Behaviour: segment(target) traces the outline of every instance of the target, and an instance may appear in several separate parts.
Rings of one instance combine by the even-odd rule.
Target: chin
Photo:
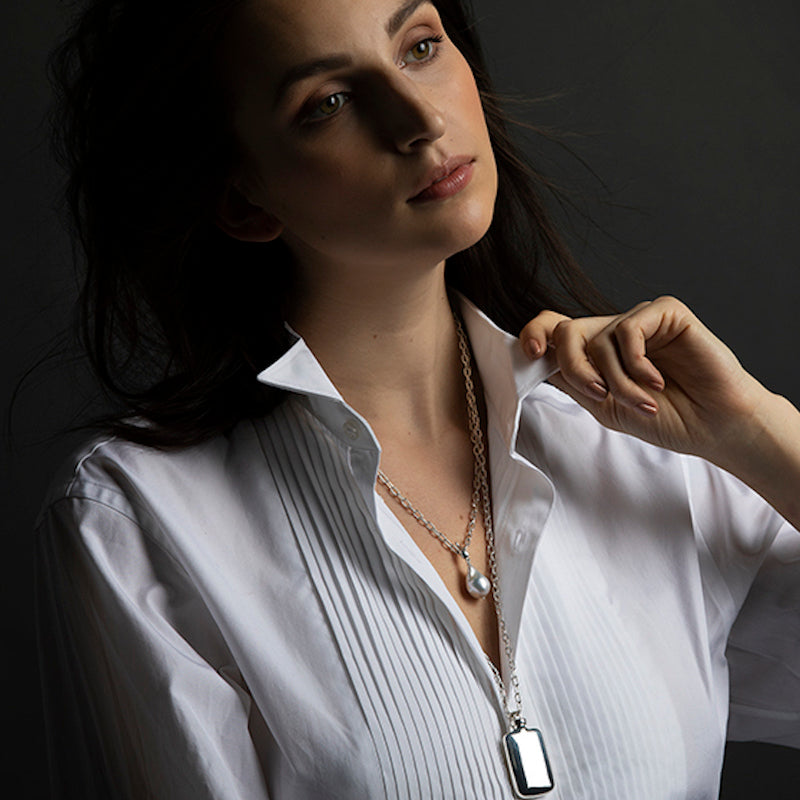
[[[459,252],[468,248],[480,241],[487,233],[492,223],[494,212],[494,204],[476,204],[469,204],[460,217],[458,229],[456,233],[458,240],[458,248],[453,252]]]

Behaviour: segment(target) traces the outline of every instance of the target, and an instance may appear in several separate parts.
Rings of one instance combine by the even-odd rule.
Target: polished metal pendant
[[[491,591],[491,583],[488,578],[472,566],[468,561],[468,570],[466,578],[466,588],[469,594],[476,598],[483,598]]]
[[[502,741],[513,789],[517,797],[522,798],[536,797],[552,790],[554,785],[551,769],[540,730],[521,727],[505,735]]]

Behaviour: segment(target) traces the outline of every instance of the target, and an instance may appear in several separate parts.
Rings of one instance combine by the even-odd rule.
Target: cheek
[[[497,172],[493,149],[480,94],[471,70],[467,63],[463,60],[463,69],[460,75],[460,80],[453,83],[456,88],[449,107],[459,109],[458,125],[467,132],[473,142],[477,145],[487,191],[495,193],[497,184]]]
[[[367,249],[378,249],[393,217],[393,182],[382,177],[382,165],[373,158],[365,158],[364,148],[338,147],[300,155],[287,149],[277,153],[270,166],[261,162],[263,206],[284,225],[286,233],[312,247],[350,257]]]
[[[459,61],[457,73],[451,84],[454,90],[448,105],[452,108],[460,109],[465,120],[469,121],[471,126],[479,126],[485,130],[485,119],[479,92],[473,73],[466,59],[459,53]]]
[[[310,155],[276,147],[268,160],[260,160],[257,169],[261,177],[262,201],[265,208],[276,215],[295,218],[299,213],[307,217],[313,217],[340,206],[343,200],[351,200],[352,189],[348,185],[348,165],[353,159],[345,157],[341,160],[322,155]]]

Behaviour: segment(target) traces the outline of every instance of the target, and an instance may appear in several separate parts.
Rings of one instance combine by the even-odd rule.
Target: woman
[[[545,310],[522,333],[527,352],[493,323],[515,331],[541,309],[602,309],[550,224],[504,131],[461,3],[390,0],[236,0],[162,4],[98,0],[91,4],[56,61],[65,98],[62,143],[71,172],[70,197],[89,266],[83,307],[88,346],[101,379],[125,404],[113,432],[88,446],[53,492],[40,521],[40,603],[47,707],[54,731],[70,731],[52,747],[56,785],[76,796],[231,798],[512,797],[715,797],[728,714],[728,648],[733,692],[732,734],[800,745],[795,607],[798,598],[800,414],[758,384],[684,306],[666,297],[622,315],[573,320]]]

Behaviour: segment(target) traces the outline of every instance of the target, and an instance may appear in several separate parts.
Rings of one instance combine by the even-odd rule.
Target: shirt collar
[[[509,452],[514,450],[519,424],[522,402],[535,388],[558,370],[554,357],[549,353],[533,362],[523,351],[518,339],[500,328],[466,298],[461,297],[461,310],[482,384],[488,414],[498,426]]]
[[[482,384],[489,415],[498,426],[509,452],[513,451],[517,435],[522,400],[558,369],[554,360],[550,355],[533,362],[523,352],[517,338],[502,330],[471,302],[459,294],[462,314]],[[295,340],[287,352],[256,376],[261,383],[307,397],[323,422],[327,421],[324,407],[333,405],[337,410],[337,423],[343,406],[360,419],[359,415],[349,407],[302,338],[289,328]]]
[[[278,359],[256,376],[258,381],[266,385],[302,395],[321,397],[344,403],[344,400],[304,340],[287,323],[285,327],[294,341],[288,350]]]

